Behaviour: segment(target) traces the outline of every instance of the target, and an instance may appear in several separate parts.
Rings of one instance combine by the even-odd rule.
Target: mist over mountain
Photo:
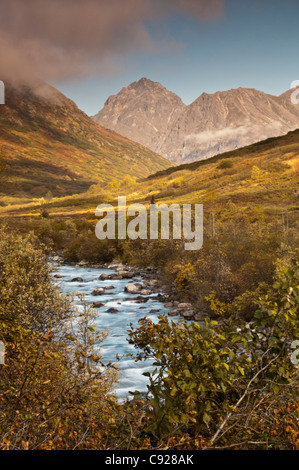
[[[275,96],[250,88],[241,88],[210,94],[204,93],[188,106],[184,104],[180,98],[157,82],[143,78],[120,90],[119,94],[109,97],[104,106],[93,118],[98,123],[150,148],[175,163],[186,163],[211,157],[222,152],[229,151],[268,138],[282,135],[299,127],[299,106],[292,104],[291,99],[291,89],[280,96]]]

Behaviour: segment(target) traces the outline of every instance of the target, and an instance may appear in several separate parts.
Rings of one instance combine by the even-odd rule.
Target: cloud
[[[225,2],[222,0],[209,0],[205,1],[195,0],[172,0],[167,4],[171,3],[173,7],[182,12],[193,17],[204,20],[212,20],[220,18],[223,15]]]
[[[283,124],[277,121],[275,121],[263,125],[255,124],[250,124],[234,127],[229,127],[213,130],[208,130],[203,132],[190,134],[186,137],[185,142],[194,145],[195,144],[201,146],[218,144],[222,141],[226,142],[230,141],[256,138],[258,136],[260,140],[269,136],[280,132]]]
[[[63,79],[108,72],[114,69],[117,56],[142,51],[154,51],[157,46],[147,30],[147,22],[167,17],[178,12],[183,15],[209,21],[219,17],[222,13],[225,0],[134,0],[0,0],[0,76],[27,78],[34,76],[44,79]]]

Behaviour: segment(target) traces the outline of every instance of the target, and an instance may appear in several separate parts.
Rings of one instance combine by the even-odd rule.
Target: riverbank
[[[115,386],[114,391],[118,399],[124,399],[129,397],[131,392],[147,393],[148,377],[144,376],[144,372],[151,373],[155,368],[151,359],[139,362],[135,360],[136,356],[140,351],[128,343],[128,331],[130,327],[138,328],[140,319],[147,317],[154,323],[158,323],[160,315],[171,316],[171,320],[177,323],[184,320],[183,315],[174,315],[168,297],[163,291],[156,277],[155,269],[149,268],[143,270],[114,261],[113,263],[93,264],[84,261],[70,264],[63,258],[56,255],[51,259],[53,280],[62,294],[72,297],[72,302],[78,309],[82,309],[82,295],[84,295],[84,301],[95,310],[94,324],[98,330],[107,334],[99,346],[104,363],[114,363],[119,369],[119,376]]]

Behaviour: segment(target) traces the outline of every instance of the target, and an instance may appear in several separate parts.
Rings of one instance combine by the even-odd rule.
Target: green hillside
[[[252,145],[216,156],[210,159],[170,168],[149,176],[144,182],[143,187],[147,191],[147,195],[153,196],[157,200],[175,200],[182,203],[193,202],[209,202],[211,198],[220,204],[230,201],[239,206],[245,206],[261,204],[264,208],[291,205],[294,210],[299,197],[298,186],[299,160],[299,129],[284,136],[265,140]]]
[[[169,162],[148,149],[101,127],[94,122],[71,101],[55,89],[44,83],[40,83],[34,87],[16,87],[6,84],[6,104],[0,107],[0,131],[1,185],[0,192],[2,196],[25,197],[43,197],[49,191],[55,196],[78,193],[87,190],[91,184],[102,182],[104,184],[114,179],[121,180],[127,175],[141,177],[168,167]]]
[[[113,203],[119,194],[126,194],[128,202],[137,201],[149,204],[152,199],[157,203],[161,202],[194,203],[203,203],[207,210],[214,206],[218,212],[232,202],[239,210],[251,212],[257,210],[272,213],[280,213],[285,210],[296,216],[298,208],[299,188],[298,184],[299,164],[299,129],[284,136],[266,140],[253,145],[217,156],[210,159],[176,167],[172,167],[159,172],[146,178],[140,179],[133,185],[122,184],[116,188],[110,184],[103,190],[100,184],[77,196],[58,198],[44,205],[50,213],[64,215],[78,213],[94,213],[95,208],[102,199]],[[40,205],[35,208],[30,206],[30,212],[34,214],[40,214]],[[24,207],[20,207],[18,212],[26,214]]]

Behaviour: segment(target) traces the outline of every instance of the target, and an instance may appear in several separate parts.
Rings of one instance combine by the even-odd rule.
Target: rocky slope
[[[271,137],[282,135],[299,127],[299,105],[292,105],[289,91],[280,96],[273,96],[253,89],[241,88],[210,94],[204,93],[187,107],[177,95],[168,91],[158,83],[144,78],[122,89],[119,94],[110,97],[106,102],[104,107],[93,119],[104,127],[115,131],[152,149],[175,163],[184,163],[205,159],[222,152],[229,151]]]
[[[79,193],[87,189],[91,184],[100,182],[104,184],[114,179],[121,180],[127,175],[142,177],[169,166],[169,162],[152,151],[115,133],[101,127],[77,107],[75,103],[49,85],[40,82],[33,85],[16,87],[6,83],[6,103],[0,106],[0,195],[43,197],[49,190],[55,196]]]

